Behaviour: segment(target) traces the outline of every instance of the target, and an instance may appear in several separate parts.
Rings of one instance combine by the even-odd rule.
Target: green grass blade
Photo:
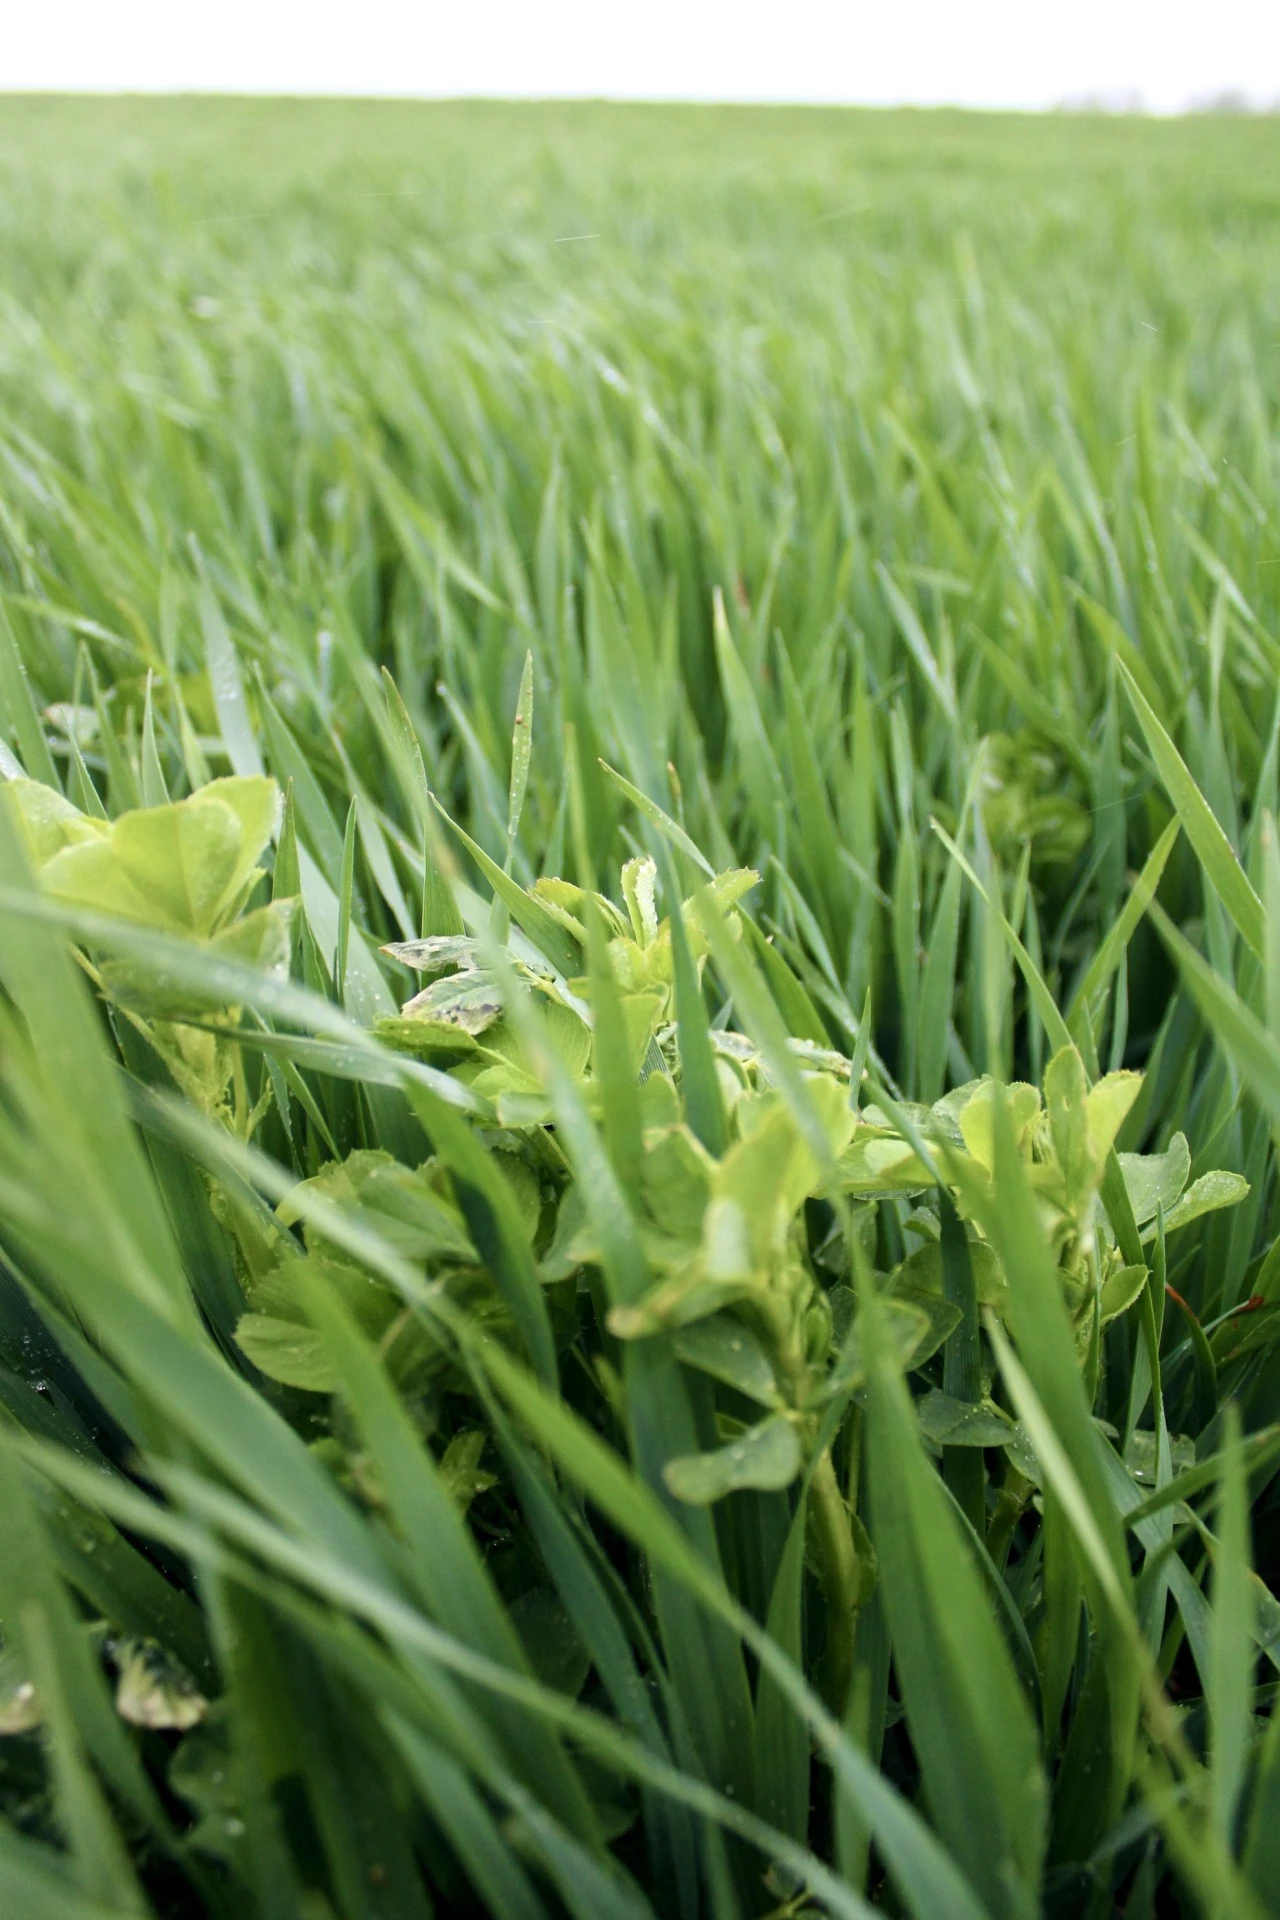
[[[1264,953],[1264,921],[1262,904],[1244,872],[1237,855],[1170,738],[1129,671],[1120,663],[1122,678],[1158,772],[1200,862],[1209,883],[1249,948],[1261,959]]]

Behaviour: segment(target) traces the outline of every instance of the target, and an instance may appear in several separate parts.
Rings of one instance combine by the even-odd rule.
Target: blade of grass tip
[[[924,1454],[906,1386],[883,1333],[881,1304],[856,1236],[853,1243],[868,1381],[866,1460],[871,1500],[871,1528],[893,1630],[894,1658],[933,1819],[940,1833],[994,1914],[1030,1916],[1039,1912],[1038,1891],[1047,1831],[1047,1789],[1040,1763],[1038,1733],[967,1541]]]
[[[70,767],[75,777],[68,784],[82,811],[91,817],[99,819],[107,819],[106,809],[90,774],[73,732],[67,735],[67,745]]]
[[[1077,1007],[1097,1001],[1108,982],[1122,962],[1138,925],[1154,899],[1167,862],[1181,829],[1181,822],[1176,816],[1166,827],[1134,882],[1124,906],[1104,936],[1076,989],[1066,1015],[1068,1027],[1074,1031],[1074,1012]]]
[[[7,780],[24,780],[28,777],[21,763],[1,737],[0,740],[0,778]]]
[[[148,669],[144,701],[144,713],[141,746],[141,794],[143,807],[155,807],[168,804],[170,797],[159,755],[155,731],[153,696],[154,671]]]
[[[856,1113],[859,1109],[862,1086],[865,1077],[871,1045],[871,991],[869,986],[865,993],[862,1013],[858,1021],[850,1074],[850,1105]]]
[[[342,849],[338,902],[339,908],[333,977],[335,988],[340,1004],[347,1005],[347,966],[353,902],[356,825],[356,805],[353,799],[348,810]]]
[[[717,586],[713,596],[713,634],[716,658],[729,722],[729,728],[743,777],[747,800],[761,838],[768,842],[777,839],[777,821],[786,804],[786,790],[750,678],[735,645],[725,610],[723,596]]]
[[[401,695],[385,666],[382,673],[387,715],[400,784],[411,807],[418,816],[422,829],[424,849],[424,871],[421,937],[464,934],[466,930],[447,877],[440,864],[435,841],[435,812],[419,739]]]
[[[657,843],[656,854],[668,908],[671,936],[676,1018],[683,1095],[689,1127],[711,1155],[718,1158],[724,1153],[728,1137],[725,1109],[700,981],[691,950],[672,859],[664,845]]]
[[[436,799],[434,807],[479,867],[497,899],[507,908],[515,922],[563,978],[576,978],[581,972],[581,949],[576,939],[547,909],[536,897],[518,885],[445,810]]]
[[[272,875],[272,900],[296,899],[301,893],[301,882],[296,833],[296,812],[294,798],[293,781],[289,780],[286,785]]]
[[[7,711],[8,722],[27,775],[60,792],[61,786],[40,718],[24,660],[7,610],[5,594],[0,590],[0,711]]]
[[[513,725],[509,795],[507,869],[508,873],[524,808],[532,749],[534,702],[533,655],[530,649],[526,653]]]
[[[511,876],[527,788],[532,745],[534,691],[533,684],[533,655],[530,649],[526,654],[513,723],[508,806],[507,839],[504,872]],[[491,919],[492,936],[501,943],[506,939],[509,923],[509,909],[502,900],[495,898]]]
[[[1247,1489],[1239,1458],[1241,1430],[1239,1409],[1234,1401],[1227,1403],[1213,1584],[1209,1671],[1203,1676],[1209,1711],[1211,1814],[1225,1850],[1233,1849],[1237,1815],[1245,1781],[1253,1735],[1252,1686],[1255,1657],[1251,1634],[1249,1519]]]
[[[1243,870],[1233,847],[1163,726],[1123,662],[1118,662],[1118,669],[1159,774],[1209,882],[1245,942],[1259,959],[1265,959],[1264,917],[1261,903]]]
[[[204,556],[194,532],[187,536],[198,576],[197,607],[204,644],[206,666],[224,747],[234,772],[241,776],[262,776],[264,767],[249,713],[239,657],[208,574]]]
[[[686,831],[652,799],[604,761],[597,762],[606,776],[644,819],[690,860],[693,865],[709,879],[715,879],[715,870]]]

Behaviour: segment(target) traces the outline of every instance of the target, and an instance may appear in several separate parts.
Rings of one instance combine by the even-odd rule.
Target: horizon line
[[[309,88],[302,92],[271,87],[137,86],[0,85],[0,101],[231,101],[285,104],[324,104],[434,106],[604,107],[662,109],[948,114],[1018,118],[1064,117],[1160,120],[1195,118],[1265,119],[1280,116],[1280,96],[1253,98],[1244,89],[1224,88],[1204,96],[1193,96],[1176,106],[1160,106],[1144,100],[1139,89],[1115,88],[1081,92],[1039,104],[910,99],[880,100],[810,96],[755,96],[631,95],[607,92],[531,93],[348,91]]]

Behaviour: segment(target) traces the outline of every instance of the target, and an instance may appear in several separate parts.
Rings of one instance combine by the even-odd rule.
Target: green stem
[[[1031,1482],[1009,1461],[994,1513],[986,1537],[987,1549],[996,1567],[1002,1569],[1014,1529],[1032,1491]]]
[[[827,1639],[822,1678],[822,1693],[833,1714],[842,1720],[852,1678],[860,1578],[860,1568],[848,1514],[828,1448],[820,1457],[810,1484],[808,1518],[809,1547],[826,1607]]]

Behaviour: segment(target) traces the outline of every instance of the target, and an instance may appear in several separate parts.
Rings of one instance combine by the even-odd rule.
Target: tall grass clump
[[[1270,121],[1140,123],[662,109],[7,100],[0,131],[0,1908],[24,1920],[372,1920],[911,1915],[916,1920],[1280,1915],[1280,1365],[1280,897],[1279,150]]]

